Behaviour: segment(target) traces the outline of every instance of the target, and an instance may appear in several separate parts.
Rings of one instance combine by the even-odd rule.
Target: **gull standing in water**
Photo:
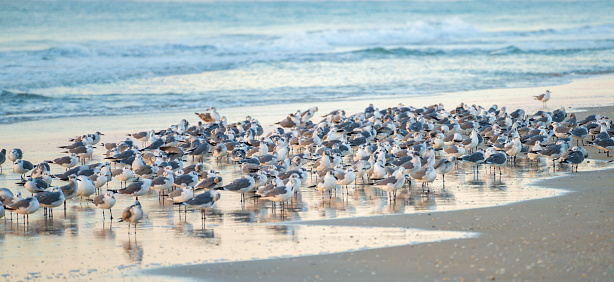
[[[152,180],[150,179],[144,179],[141,181],[134,182],[129,185],[126,186],[126,188],[115,191],[120,194],[130,195],[135,196],[137,201],[138,201],[138,196],[141,196],[146,194],[149,190],[151,186]]]
[[[456,157],[455,156],[451,156],[448,158],[442,158],[435,163],[433,167],[436,171],[438,174],[442,175],[442,181],[445,182],[445,174],[451,171],[453,168],[456,161]]]
[[[78,188],[77,195],[81,197],[82,198],[87,198],[96,192],[96,190],[95,183],[88,177],[84,175],[79,175],[76,180],[77,180],[77,186]]]
[[[93,204],[97,207],[103,210],[103,221],[105,217],[104,212],[105,209],[109,209],[110,217],[111,221],[113,218],[111,210],[112,208],[116,203],[116,200],[114,196],[114,192],[112,191],[108,191],[104,194],[102,194],[95,197],[93,201]]]
[[[45,215],[47,215],[46,209],[49,209],[49,213],[50,217],[53,217],[53,208],[57,207],[63,204],[65,200],[65,196],[60,187],[54,187],[49,191],[44,191],[37,194],[35,196],[39,203],[45,210]]]
[[[437,174],[435,170],[432,166],[424,166],[411,174],[410,176],[414,179],[419,181],[422,182],[422,188],[425,189],[423,188],[429,184],[427,183],[433,182],[436,178]]]
[[[573,172],[574,164],[577,173],[579,164],[583,162],[585,158],[583,153],[579,148],[573,147],[577,149],[573,150],[569,150],[567,156],[559,163],[570,163],[572,168],[572,172]]]
[[[30,171],[34,169],[34,167],[32,163],[26,160],[18,159],[14,162],[13,171],[21,175],[22,180],[23,179],[25,174]]]
[[[188,205],[196,207],[201,208],[202,218],[203,222],[206,218],[206,209],[214,207],[215,203],[221,198],[221,194],[215,190],[209,190],[194,197],[193,198],[182,203],[182,205]]]
[[[505,165],[507,162],[507,154],[504,152],[500,152],[498,153],[494,153],[489,156],[484,162],[486,164],[492,165],[496,167],[499,167],[500,177],[501,175],[501,167]],[[495,172],[493,173],[496,173],[496,169]]]
[[[168,195],[169,200],[173,202],[174,204],[178,204],[179,206],[179,211],[180,213],[181,205],[182,203],[193,198],[194,193],[193,192],[193,188],[184,184],[183,184],[178,188],[172,192]]]
[[[6,209],[10,210],[19,214],[22,214],[29,224],[29,214],[36,212],[40,207],[39,201],[34,197],[28,197],[21,200],[11,203],[7,203],[6,205]],[[27,220],[26,218],[27,215]]]
[[[128,234],[129,232],[130,234],[130,223],[133,223],[135,226],[135,234],[136,232],[136,226],[139,220],[140,221],[143,217],[143,210],[142,210],[140,202],[136,200],[133,205],[130,206],[125,209],[124,210],[122,214],[122,218],[119,222],[128,222],[129,226]]]
[[[245,193],[250,191],[254,188],[255,184],[255,180],[252,176],[248,174],[241,178],[235,180],[229,184],[222,187],[215,189],[219,190],[223,189],[223,190],[241,193],[241,200],[242,204],[245,201],[244,196]]]

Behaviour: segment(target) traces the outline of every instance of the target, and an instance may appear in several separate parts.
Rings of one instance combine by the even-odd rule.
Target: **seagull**
[[[584,137],[586,137],[589,133],[586,127],[584,126],[579,126],[570,131],[570,135],[571,134],[573,139],[576,139],[577,143],[578,146],[581,139],[584,146]]]
[[[10,150],[7,156],[10,161],[13,162],[17,161],[18,159],[22,159],[23,157],[23,153],[21,149],[17,148]]]
[[[14,196],[14,195],[11,190],[10,190],[7,188],[0,188],[0,201],[5,202],[5,200]]]
[[[16,213],[24,215],[24,219],[27,215],[27,219],[29,223],[29,214],[36,212],[40,207],[39,201],[34,197],[29,197],[16,201],[11,202],[13,203],[5,203],[5,208]]]
[[[174,178],[174,186],[180,187],[184,184],[189,187],[193,187],[197,184],[199,179],[197,171],[193,171],[187,174],[176,176]]]
[[[568,147],[566,142],[562,142],[560,139],[556,144],[550,145],[543,149],[539,154],[547,157],[552,159],[554,166],[554,161],[559,158],[567,151]]]
[[[164,194],[165,191],[169,190],[173,187],[174,181],[174,173],[171,167],[169,166],[167,167],[166,167],[164,172],[164,176],[157,177],[152,180],[152,184],[151,188],[159,191],[161,193],[159,194]]]
[[[598,148],[604,150],[606,153],[607,151],[607,157],[611,157],[609,155],[610,150],[613,150],[614,148],[614,139],[612,138],[607,138],[603,139],[597,139],[592,142],[591,145]]]
[[[72,153],[68,156],[66,156],[54,159],[53,161],[47,161],[50,163],[54,164],[59,165],[67,169],[67,170],[75,166],[79,162],[79,158],[76,153]]]
[[[288,184],[281,186],[275,188],[264,192],[261,196],[262,199],[269,200],[275,202],[281,202],[282,204],[292,198],[294,194],[294,189],[297,179],[293,178],[290,178]]]
[[[53,208],[57,207],[63,204],[65,200],[64,192],[63,194],[62,189],[58,187],[54,187],[49,191],[44,191],[39,193],[34,196],[38,201],[40,206],[50,209],[50,217],[53,217]]]
[[[127,181],[133,177],[133,172],[130,166],[126,166],[121,169],[117,169],[112,172],[113,177],[119,180],[120,180],[120,187],[121,189],[121,184],[123,181],[124,185],[127,185]]]
[[[194,187],[195,190],[203,189],[207,190],[212,189],[219,187],[223,185],[223,178],[219,176],[213,176],[202,180],[202,181],[197,184]]]
[[[578,172],[578,165],[583,162],[585,158],[583,152],[579,150],[575,151],[569,151],[569,154],[559,163],[570,163],[572,167],[572,171],[573,173],[573,168],[575,164],[576,172]]]
[[[434,168],[438,174],[442,175],[442,179],[444,183],[445,181],[445,174],[449,172],[453,169],[456,158],[455,156],[451,156],[448,158],[442,158],[435,163],[433,167]]]
[[[119,222],[124,222],[124,221],[129,223],[129,228],[128,233],[130,233],[130,223],[133,223],[135,226],[135,234],[136,232],[136,225],[143,217],[143,210],[142,210],[140,202],[136,200],[133,205],[130,206],[125,209],[124,210],[122,214],[122,218]]]
[[[482,149],[479,149],[478,151],[469,155],[466,155],[458,159],[465,162],[473,163],[471,164],[475,165],[475,169],[476,175],[478,172],[479,164],[483,163],[487,157]]]
[[[378,181],[373,184],[373,186],[387,192],[388,194],[388,199],[392,202],[396,197],[396,191],[402,188],[406,181],[408,177],[405,173],[405,169],[401,166],[398,171],[392,176]]]
[[[421,188],[425,189],[423,188],[429,184],[427,183],[433,182],[436,178],[437,174],[435,169],[431,166],[425,166],[410,174],[411,178],[415,179],[423,183]]]
[[[505,165],[507,162],[507,154],[504,152],[500,152],[498,153],[494,153],[489,156],[484,162],[486,164],[493,165],[497,167],[499,167],[500,174],[501,176],[501,167]]]
[[[188,186],[184,184],[181,184],[183,185],[172,192],[168,195],[169,200],[173,202],[174,204],[181,204],[184,202],[193,198],[194,193],[193,192],[193,188]],[[181,205],[179,207],[179,211],[180,213]]]
[[[551,97],[551,92],[548,90],[546,90],[545,93],[541,94],[537,96],[533,96],[535,99],[541,102],[543,102],[544,108],[546,104],[546,103]]]
[[[144,195],[148,192],[150,188],[152,183],[152,179],[144,179],[141,181],[134,182],[122,189],[117,190],[116,192],[120,194],[130,195],[135,196],[137,201],[138,201],[138,196],[140,196]]]
[[[84,165],[86,161],[86,159],[92,156],[93,152],[93,146],[88,144],[88,145],[78,147],[71,149],[68,150],[68,153],[75,154],[81,159],[81,163]]]
[[[66,210],[66,200],[73,199],[76,195],[77,197],[78,189],[78,182],[76,179],[76,175],[70,175],[68,180],[69,182],[68,184],[60,187],[65,197],[64,206],[64,210]]]
[[[154,165],[142,165],[133,170],[133,172],[136,176],[150,179],[156,176],[159,170],[159,167]]]
[[[32,163],[26,160],[18,159],[14,162],[13,171],[21,175],[22,180],[23,179],[25,174],[30,171],[34,169],[34,167]]]
[[[228,191],[236,192],[241,193],[241,202],[244,202],[244,193],[251,191],[254,188],[255,184],[255,180],[252,176],[248,174],[241,178],[236,179],[232,182],[229,184],[222,187],[216,189],[220,190],[222,189]]]
[[[27,190],[33,194],[38,193],[43,191],[49,187],[49,184],[40,178],[37,178],[27,177],[24,186]]]
[[[337,188],[336,187],[336,182],[337,180],[332,170],[328,171],[324,177],[320,178],[315,186],[315,189],[323,192],[324,193],[328,191],[329,192],[333,189]],[[332,198],[332,193],[331,196]]]
[[[111,208],[116,204],[116,200],[114,196],[114,192],[112,191],[107,191],[106,193],[96,196],[93,200],[93,204],[97,207],[103,210],[103,221],[104,219],[104,211],[105,209],[109,209],[110,217],[111,221],[113,218]]]
[[[79,175],[76,180],[77,180],[77,188],[78,186],[77,196],[79,196],[82,198],[89,198],[89,196],[93,195],[96,191],[95,183],[87,176],[83,175]]]
[[[208,109],[206,109],[210,112],[200,113],[195,113],[200,119],[206,123],[219,122],[220,120],[220,116],[217,112],[215,107],[211,107]]]
[[[182,203],[182,205],[188,205],[201,208],[202,218],[204,221],[206,217],[205,209],[214,207],[215,203],[221,198],[221,194],[215,190],[209,190],[193,197],[193,198]]]

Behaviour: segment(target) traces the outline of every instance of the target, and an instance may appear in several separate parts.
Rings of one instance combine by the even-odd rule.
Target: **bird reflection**
[[[254,212],[246,210],[241,210],[243,211],[238,211],[227,213],[235,222],[240,223],[251,223],[256,222],[256,216]]]
[[[128,241],[123,243],[123,246],[124,252],[126,256],[129,260],[134,262],[138,264],[141,264],[143,259],[143,255],[144,251],[142,246],[138,245],[136,238],[135,237],[134,243],[132,240],[128,240]]]
[[[99,229],[97,229],[93,231],[95,239],[96,238],[102,240],[114,240],[116,236],[115,231],[111,228],[108,227],[109,224],[106,225],[108,226],[103,225],[103,227]]]
[[[493,190],[505,190],[507,189],[507,185],[500,179],[499,180],[495,180],[491,183],[489,187]]]
[[[436,206],[435,195],[429,193],[427,194],[421,194],[415,197],[412,194],[412,198],[411,205],[413,205],[414,206],[416,210],[432,210],[436,209]]]
[[[190,223],[183,221],[181,221],[172,225],[173,226],[172,228],[176,233],[181,234],[187,234],[191,233],[194,229],[193,225]]]

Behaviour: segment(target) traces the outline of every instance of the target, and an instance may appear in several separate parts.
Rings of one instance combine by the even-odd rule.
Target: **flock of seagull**
[[[120,220],[136,225],[144,214],[137,197],[149,195],[151,189],[158,191],[158,195],[182,206],[199,208],[205,221],[206,210],[215,206],[223,191],[240,193],[242,204],[249,197],[281,204],[281,209],[301,189],[315,189],[330,197],[340,188],[353,184],[371,185],[388,193],[389,202],[394,201],[397,191],[416,181],[422,183],[422,191],[430,192],[429,184],[439,176],[445,181],[445,174],[453,170],[458,162],[474,164],[476,176],[480,165],[491,165],[493,175],[504,166],[515,166],[518,158],[527,158],[531,163],[545,159],[571,164],[572,171],[589,156],[581,145],[587,143],[608,153],[614,148],[612,120],[593,113],[580,121],[562,107],[551,112],[543,110],[530,114],[521,109],[510,112],[504,107],[493,106],[487,109],[480,106],[462,104],[447,112],[441,104],[419,108],[401,105],[380,110],[371,104],[364,111],[347,116],[345,110],[335,110],[315,120],[317,107],[292,113],[272,127],[273,131],[266,133],[257,119],[248,116],[242,121],[230,123],[212,107],[205,112],[196,114],[201,120],[192,126],[185,119],[163,130],[153,130],[129,134],[125,141],[114,143],[101,143],[102,133],[85,134],[69,140],[73,143],[61,147],[67,155],[35,164],[24,159],[21,149],[1,150],[0,155],[0,172],[7,158],[13,163],[13,173],[20,175],[20,183],[33,196],[23,197],[21,191],[14,192],[7,188],[0,188],[0,217],[5,217],[5,210],[26,217],[44,207],[45,215],[53,216],[53,209],[76,197],[92,203],[103,211],[108,210],[111,217],[117,194],[135,197],[134,204],[124,209]],[[226,180],[204,160],[219,163],[230,162],[242,171],[242,176],[231,181]],[[96,148],[104,148],[105,162],[88,164]],[[50,165],[62,166],[67,171],[52,175]],[[545,104],[550,98],[550,92],[534,97]],[[109,182],[119,181],[119,189],[109,189]],[[311,177],[317,179],[312,186],[303,185]],[[193,165],[183,165],[190,157]]]

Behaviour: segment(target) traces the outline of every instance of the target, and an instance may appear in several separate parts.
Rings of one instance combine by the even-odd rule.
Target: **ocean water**
[[[565,83],[577,78],[613,73],[614,67],[614,5],[607,1],[244,1],[0,1],[0,123],[14,123],[28,120],[87,115],[109,115],[202,109],[209,106],[230,107],[399,96],[432,95],[438,93],[481,89],[535,86]]]

